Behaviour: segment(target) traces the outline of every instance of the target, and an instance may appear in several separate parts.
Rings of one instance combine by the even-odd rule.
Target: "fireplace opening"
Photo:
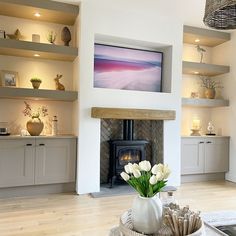
[[[143,160],[146,160],[146,145],[150,142],[146,140],[144,140],[134,139],[134,121],[132,120],[123,120],[123,139],[118,139],[112,140],[112,139],[108,141],[109,145],[110,154],[109,157],[109,167],[108,182],[112,188],[115,182],[123,182],[122,178],[120,177],[120,173],[124,170],[124,166],[129,163],[137,163]]]

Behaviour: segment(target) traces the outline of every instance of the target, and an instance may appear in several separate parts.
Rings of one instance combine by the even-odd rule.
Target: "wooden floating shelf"
[[[189,26],[184,26],[184,43],[194,44],[197,45],[201,45],[205,46],[214,47],[230,40],[231,38],[231,34],[229,33],[211,30],[200,28]],[[199,42],[195,42],[196,38],[197,39],[201,40]]]
[[[0,98],[8,98],[13,99],[17,98],[22,99],[44,100],[53,101],[74,101],[78,99],[78,92],[74,91],[67,91],[51,90],[39,89],[19,88],[4,87],[0,87]]]
[[[182,106],[199,107],[220,107],[229,106],[229,100],[217,99],[213,99],[195,98],[182,98]]]
[[[67,46],[49,44],[41,43],[37,43],[33,42],[16,40],[8,39],[0,39],[0,54],[3,55],[26,57],[45,59],[49,59],[67,61],[73,61],[78,55],[78,48],[71,47]],[[34,55],[39,53],[40,57],[35,57]]]
[[[33,20],[50,22],[55,23],[67,25],[73,25],[75,22],[79,12],[79,6],[59,2],[44,0],[0,0],[0,15],[29,19]],[[39,17],[35,17],[34,14],[38,12],[42,15]]]
[[[202,63],[193,62],[183,61],[182,64],[183,70],[183,74],[199,75],[212,76],[220,75],[222,74],[229,73],[231,67],[222,65],[217,65]],[[198,74],[195,73],[198,72]]]
[[[123,119],[144,120],[174,120],[176,116],[176,112],[172,110],[159,110],[139,109],[118,108],[108,108],[96,107],[92,107],[91,112],[91,117],[95,118],[114,119]]]

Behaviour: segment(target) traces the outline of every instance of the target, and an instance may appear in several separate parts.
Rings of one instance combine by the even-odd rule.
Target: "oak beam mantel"
[[[114,119],[123,119],[144,120],[174,120],[176,116],[176,112],[173,110],[159,110],[143,109],[139,109],[119,108],[110,108],[96,107],[92,107],[91,110],[91,117],[93,118]]]

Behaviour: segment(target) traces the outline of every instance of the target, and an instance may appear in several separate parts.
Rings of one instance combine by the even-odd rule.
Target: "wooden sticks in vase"
[[[198,230],[201,226],[202,222],[200,217],[200,213],[199,211],[196,213],[192,211],[190,211],[188,206],[181,208],[180,209],[178,205],[173,206],[175,207],[166,207],[164,211],[164,214],[165,224],[170,227],[174,236],[185,236],[190,234]]]

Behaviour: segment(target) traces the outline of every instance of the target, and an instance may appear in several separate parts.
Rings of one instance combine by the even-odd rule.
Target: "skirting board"
[[[27,186],[16,187],[4,188],[0,188],[0,198],[19,197],[28,196],[32,196],[46,194],[64,193],[69,192],[75,192],[75,183],[66,183],[62,184],[53,184],[47,185]]]
[[[204,181],[221,180],[225,180],[225,173],[213,173],[209,174],[201,174],[185,175],[181,175],[181,183],[195,182]]]

